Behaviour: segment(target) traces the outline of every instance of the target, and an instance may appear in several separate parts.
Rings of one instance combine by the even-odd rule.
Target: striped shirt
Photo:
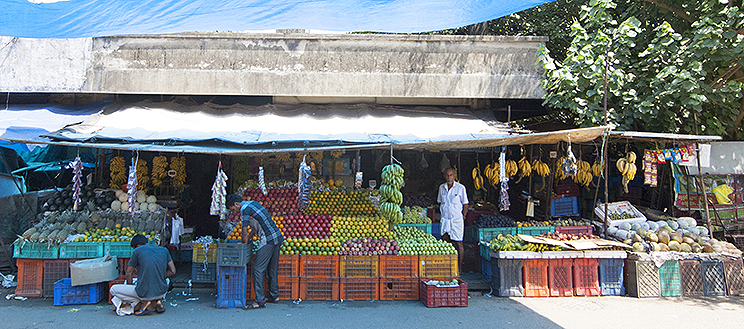
[[[283,243],[284,239],[280,230],[275,223],[266,209],[258,202],[253,200],[251,201],[243,201],[241,208],[242,227],[249,226],[248,219],[252,218],[257,221],[266,237],[266,242],[275,245],[279,245]]]

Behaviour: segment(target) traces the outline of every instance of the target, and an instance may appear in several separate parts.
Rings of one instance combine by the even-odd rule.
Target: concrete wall
[[[538,99],[545,93],[538,85],[543,71],[536,63],[537,47],[547,39],[542,37],[447,36],[413,35],[329,35],[297,33],[242,34],[236,33],[192,33],[173,35],[108,37],[88,39],[25,39],[0,37],[0,92],[50,92],[241,95],[266,95],[294,97],[336,97],[505,98]]]

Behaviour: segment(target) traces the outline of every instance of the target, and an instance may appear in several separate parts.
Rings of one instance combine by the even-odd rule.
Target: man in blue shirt
[[[242,222],[242,242],[247,244],[254,235],[261,237],[253,266],[253,279],[254,289],[256,296],[255,302],[247,306],[248,309],[253,309],[265,307],[266,301],[272,302],[276,302],[278,298],[278,263],[280,251],[284,241],[283,235],[266,209],[258,201],[244,201],[238,194],[231,194],[226,197],[226,204],[231,211],[240,211]],[[268,267],[269,296],[265,296],[263,284],[263,278]],[[251,231],[248,233],[249,226]]]
[[[168,284],[166,278],[175,274],[176,269],[169,252],[166,248],[161,247],[150,244],[145,236],[139,234],[132,237],[131,244],[134,251],[129,261],[126,272],[126,284],[113,285],[110,290],[111,295],[122,302],[134,306],[143,301],[142,307],[133,314],[137,315],[147,315],[153,310],[159,313],[165,312],[162,301],[168,290]],[[132,285],[133,273],[136,268],[138,277],[136,285]],[[125,315],[118,311],[120,307],[117,307],[117,314]],[[121,304],[116,300],[113,304]],[[156,305],[151,305],[154,300]]]

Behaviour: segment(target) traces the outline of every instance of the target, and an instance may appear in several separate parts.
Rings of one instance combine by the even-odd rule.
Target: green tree
[[[618,3],[611,0],[592,0],[580,10],[579,20],[571,25],[571,43],[561,61],[551,57],[551,50],[542,47],[538,60],[546,70],[544,85],[547,91],[544,103],[572,114],[577,124],[584,126],[601,124],[604,92],[604,72],[607,67],[607,91],[610,122],[622,130],[635,130],[663,132],[721,135],[728,139],[743,139],[744,101],[742,94],[744,41],[744,15],[737,5],[724,0],[682,0],[672,4],[653,0]]]

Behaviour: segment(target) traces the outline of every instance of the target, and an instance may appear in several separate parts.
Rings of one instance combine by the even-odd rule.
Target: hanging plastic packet
[[[219,215],[221,220],[224,220],[228,214],[228,210],[225,205],[226,193],[226,186],[228,178],[224,171],[221,169],[222,165],[220,160],[218,167],[216,178],[214,183],[212,187],[212,202],[210,206],[210,215]]]
[[[81,203],[81,196],[80,198],[82,183],[81,179],[82,175],[82,170],[83,168],[81,159],[79,154],[70,165],[73,170],[73,176],[72,180],[73,184],[73,210],[78,211]]]
[[[577,162],[576,158],[573,153],[570,144],[570,140],[569,143],[567,155],[567,156],[563,163],[561,168],[565,175],[570,177],[576,175],[578,169]]]
[[[264,168],[262,164],[259,168],[259,181],[258,183],[263,195],[267,195],[268,194],[265,182],[264,173]]]
[[[303,156],[303,160],[300,164],[299,170],[298,191],[299,195],[298,199],[298,203],[302,211],[309,205],[310,192],[311,184],[311,168],[307,165],[306,160],[306,156]]]
[[[136,171],[136,164],[138,160],[138,153],[137,156],[132,158],[132,164],[129,168],[129,174],[127,184],[127,190],[128,188],[127,197],[129,208],[128,206],[128,211],[131,215],[135,210],[137,186],[138,186]]]
[[[677,163],[681,162],[682,160],[682,156],[680,150],[677,148],[675,148],[671,150],[672,154],[672,162]]]
[[[509,189],[508,183],[509,179],[506,175],[505,169],[506,157],[505,147],[503,147],[499,159],[500,164],[499,167],[500,183],[499,210],[502,211],[508,211],[510,207],[510,203],[508,191]]]

